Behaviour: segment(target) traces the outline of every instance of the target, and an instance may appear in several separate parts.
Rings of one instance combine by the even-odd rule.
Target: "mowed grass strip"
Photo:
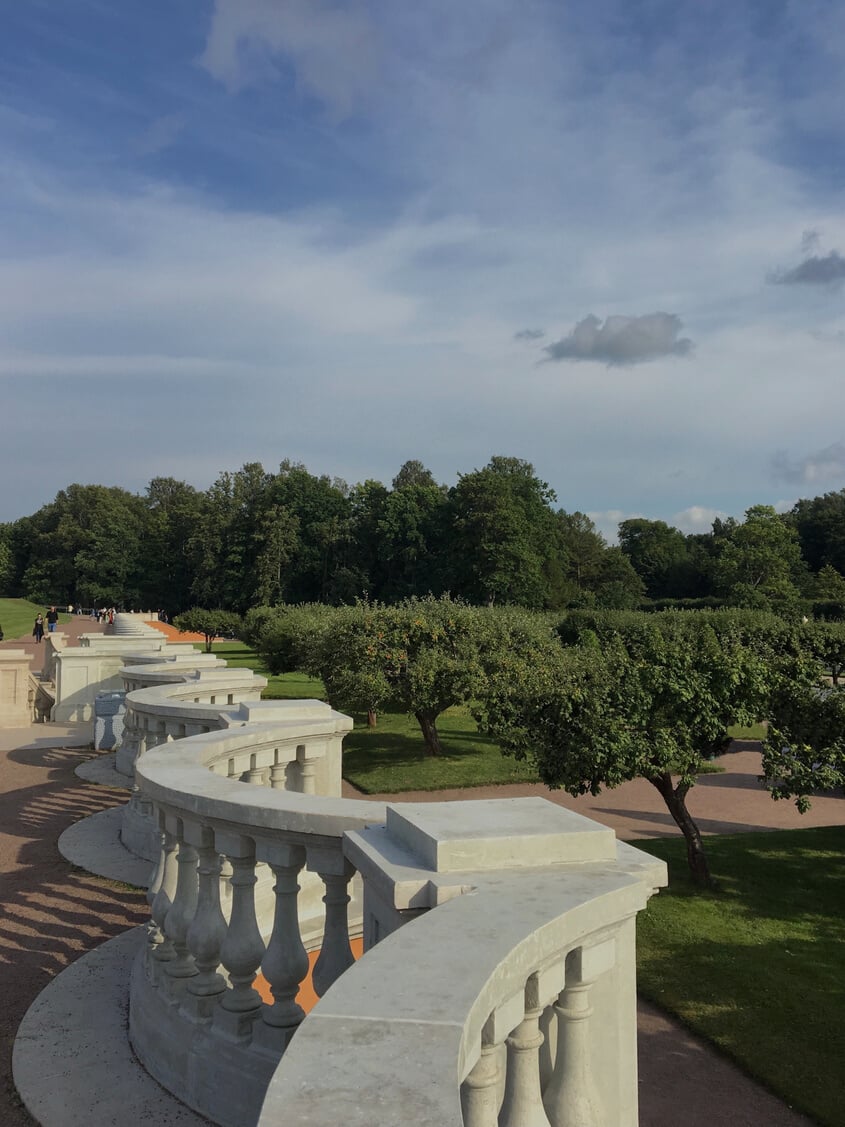
[[[683,841],[672,839],[636,842],[638,846],[668,861],[671,885],[654,897],[638,919],[638,988],[643,995],[677,1016],[695,1032],[707,1038],[788,1103],[829,1127],[845,1126],[845,827],[823,828],[707,837],[705,846],[720,889],[711,893],[694,889],[688,877]]]
[[[528,764],[503,756],[497,742],[480,732],[467,708],[457,706],[447,710],[438,718],[437,726],[445,754],[435,757],[427,755],[419,726],[414,718],[402,713],[379,713],[376,728],[367,728],[365,716],[355,716],[355,729],[344,739],[343,776],[363,793],[398,793],[411,790],[433,790],[538,781],[536,774]]]

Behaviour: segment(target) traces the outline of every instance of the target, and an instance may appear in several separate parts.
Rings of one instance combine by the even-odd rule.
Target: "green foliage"
[[[213,640],[218,637],[235,637],[240,630],[242,621],[239,615],[222,609],[209,609],[194,607],[176,617],[173,624],[180,632],[204,634],[205,638],[205,651],[210,654]]]
[[[716,591],[728,597],[736,605],[753,609],[775,609],[795,613],[800,604],[801,593],[797,584],[806,579],[797,533],[791,523],[779,515],[772,506],[758,505],[747,509],[744,524],[735,526],[721,541],[713,566]]]
[[[845,786],[845,689],[829,685],[823,681],[824,663],[803,657],[784,664],[775,690],[772,694],[768,717],[768,731],[764,745],[763,768],[769,789],[775,799],[793,799],[800,812],[809,809],[813,794]]]
[[[686,538],[678,529],[671,527],[663,521],[637,518],[623,521],[619,526],[619,546],[645,585],[645,593],[651,597],[663,595],[679,595],[685,593],[689,555]]]
[[[695,1033],[711,1041],[795,1109],[830,1127],[845,1127],[845,1028],[842,1021],[842,984],[845,978],[845,827],[715,836],[708,839],[708,853],[720,891],[704,893],[689,881],[682,842],[668,838],[636,844],[669,862],[670,886],[652,899],[637,921],[637,985],[643,995],[680,1018]]]
[[[475,604],[516,604],[531,608],[559,605],[565,581],[558,548],[558,526],[550,506],[555,497],[548,484],[538,479],[530,463],[514,458],[494,457],[484,469],[461,476],[449,495],[450,537],[453,549],[450,570],[462,595]]]
[[[551,787],[561,787],[574,795],[593,793],[641,776],[657,788],[687,841],[689,866],[698,880],[708,884],[709,876],[700,834],[686,807],[686,796],[707,759],[727,747],[729,725],[753,723],[762,712],[768,691],[767,663],[735,637],[716,635],[708,616],[676,614],[656,617],[637,613],[573,612],[558,629],[566,643],[559,653],[514,660],[491,675],[480,710],[486,725],[511,753],[535,763],[541,779]]]

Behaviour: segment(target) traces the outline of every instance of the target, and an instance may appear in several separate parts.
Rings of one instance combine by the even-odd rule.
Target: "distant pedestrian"
[[[51,606],[46,617],[48,630],[50,633],[55,632],[56,627],[59,618],[59,614],[55,606]]]
[[[44,634],[44,620],[42,614],[39,613],[36,617],[32,634],[38,644],[40,643]]]

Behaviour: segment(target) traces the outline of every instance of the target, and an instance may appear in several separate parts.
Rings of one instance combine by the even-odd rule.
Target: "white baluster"
[[[592,1072],[589,1019],[593,1012],[588,998],[592,983],[582,977],[581,948],[566,956],[566,985],[554,1005],[557,1017],[557,1050],[554,1074],[544,1094],[544,1102],[552,1127],[603,1127],[600,1107]]]
[[[257,755],[253,752],[250,756],[250,769],[245,773],[243,781],[249,784],[256,785],[262,785],[264,776],[264,769],[257,766]]]
[[[274,751],[274,760],[270,770],[270,785],[271,789],[285,789],[286,783],[286,763],[280,761],[278,747]]]
[[[316,759],[312,757],[307,757],[305,744],[297,746],[297,759],[300,771],[300,787],[301,793],[308,794],[316,794]]]
[[[542,1011],[539,1003],[536,976],[531,976],[526,984],[524,1019],[506,1040],[508,1051],[505,1094],[501,1116],[501,1127],[551,1127],[543,1107],[540,1085],[539,1068],[539,1049],[543,1042],[543,1036],[539,1029],[539,1019]]]
[[[163,839],[162,873],[157,892],[152,904],[151,915],[157,929],[153,938],[154,947],[152,953],[155,960],[165,962],[176,958],[171,940],[165,934],[166,919],[172,906],[176,891],[177,880],[176,837],[165,829]]]
[[[313,971],[312,982],[316,993],[320,998],[337,978],[355,962],[349,939],[348,920],[348,905],[351,899],[348,890],[349,882],[354,874],[354,867],[340,856],[343,871],[339,873],[320,870],[319,874],[325,885],[326,892],[322,899],[326,907],[324,932],[321,950]]]
[[[305,863],[305,849],[297,845],[264,847],[261,855],[267,859],[276,879],[274,887],[275,905],[273,929],[261,967],[264,976],[270,985],[274,1000],[272,1005],[264,1007],[262,1016],[266,1024],[278,1028],[293,1028],[303,1020],[304,1012],[295,999],[301,983],[307,975],[309,966],[308,957],[302,942],[299,928],[297,899],[299,890],[298,875]]]
[[[197,900],[197,852],[185,839],[183,822],[178,818],[176,835],[178,844],[177,861],[177,883],[172,905],[166,916],[164,928],[165,936],[172,942],[175,956],[166,966],[169,977],[178,979],[191,977],[197,973],[192,957],[187,947],[186,936],[196,910]]]
[[[227,931],[227,925],[220,906],[220,887],[221,857],[215,846],[213,830],[208,826],[200,829],[198,852],[198,896],[197,909],[187,933],[187,944],[199,973],[189,981],[187,988],[190,993],[198,997],[208,997],[223,993],[226,981],[218,971],[221,959],[221,950]]]
[[[494,1031],[494,1022],[491,1018],[486,1024],[482,1036],[480,1057],[461,1085],[461,1100],[464,1123],[464,1127],[498,1127],[498,1119],[502,1078],[501,1047],[493,1041]]]
[[[262,1001],[252,985],[264,954],[264,944],[257,925],[255,913],[254,888],[256,882],[254,842],[240,835],[223,841],[225,852],[233,868],[230,883],[232,890],[232,906],[229,926],[221,950],[221,961],[229,973],[231,989],[224,994],[221,1004],[229,1012],[241,1014],[257,1010]]]

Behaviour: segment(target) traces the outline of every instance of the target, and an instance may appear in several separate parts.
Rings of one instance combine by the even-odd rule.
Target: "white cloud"
[[[686,533],[693,533],[706,532],[710,530],[715,519],[725,519],[729,515],[721,510],[701,505],[693,505],[674,514],[670,524]]]

